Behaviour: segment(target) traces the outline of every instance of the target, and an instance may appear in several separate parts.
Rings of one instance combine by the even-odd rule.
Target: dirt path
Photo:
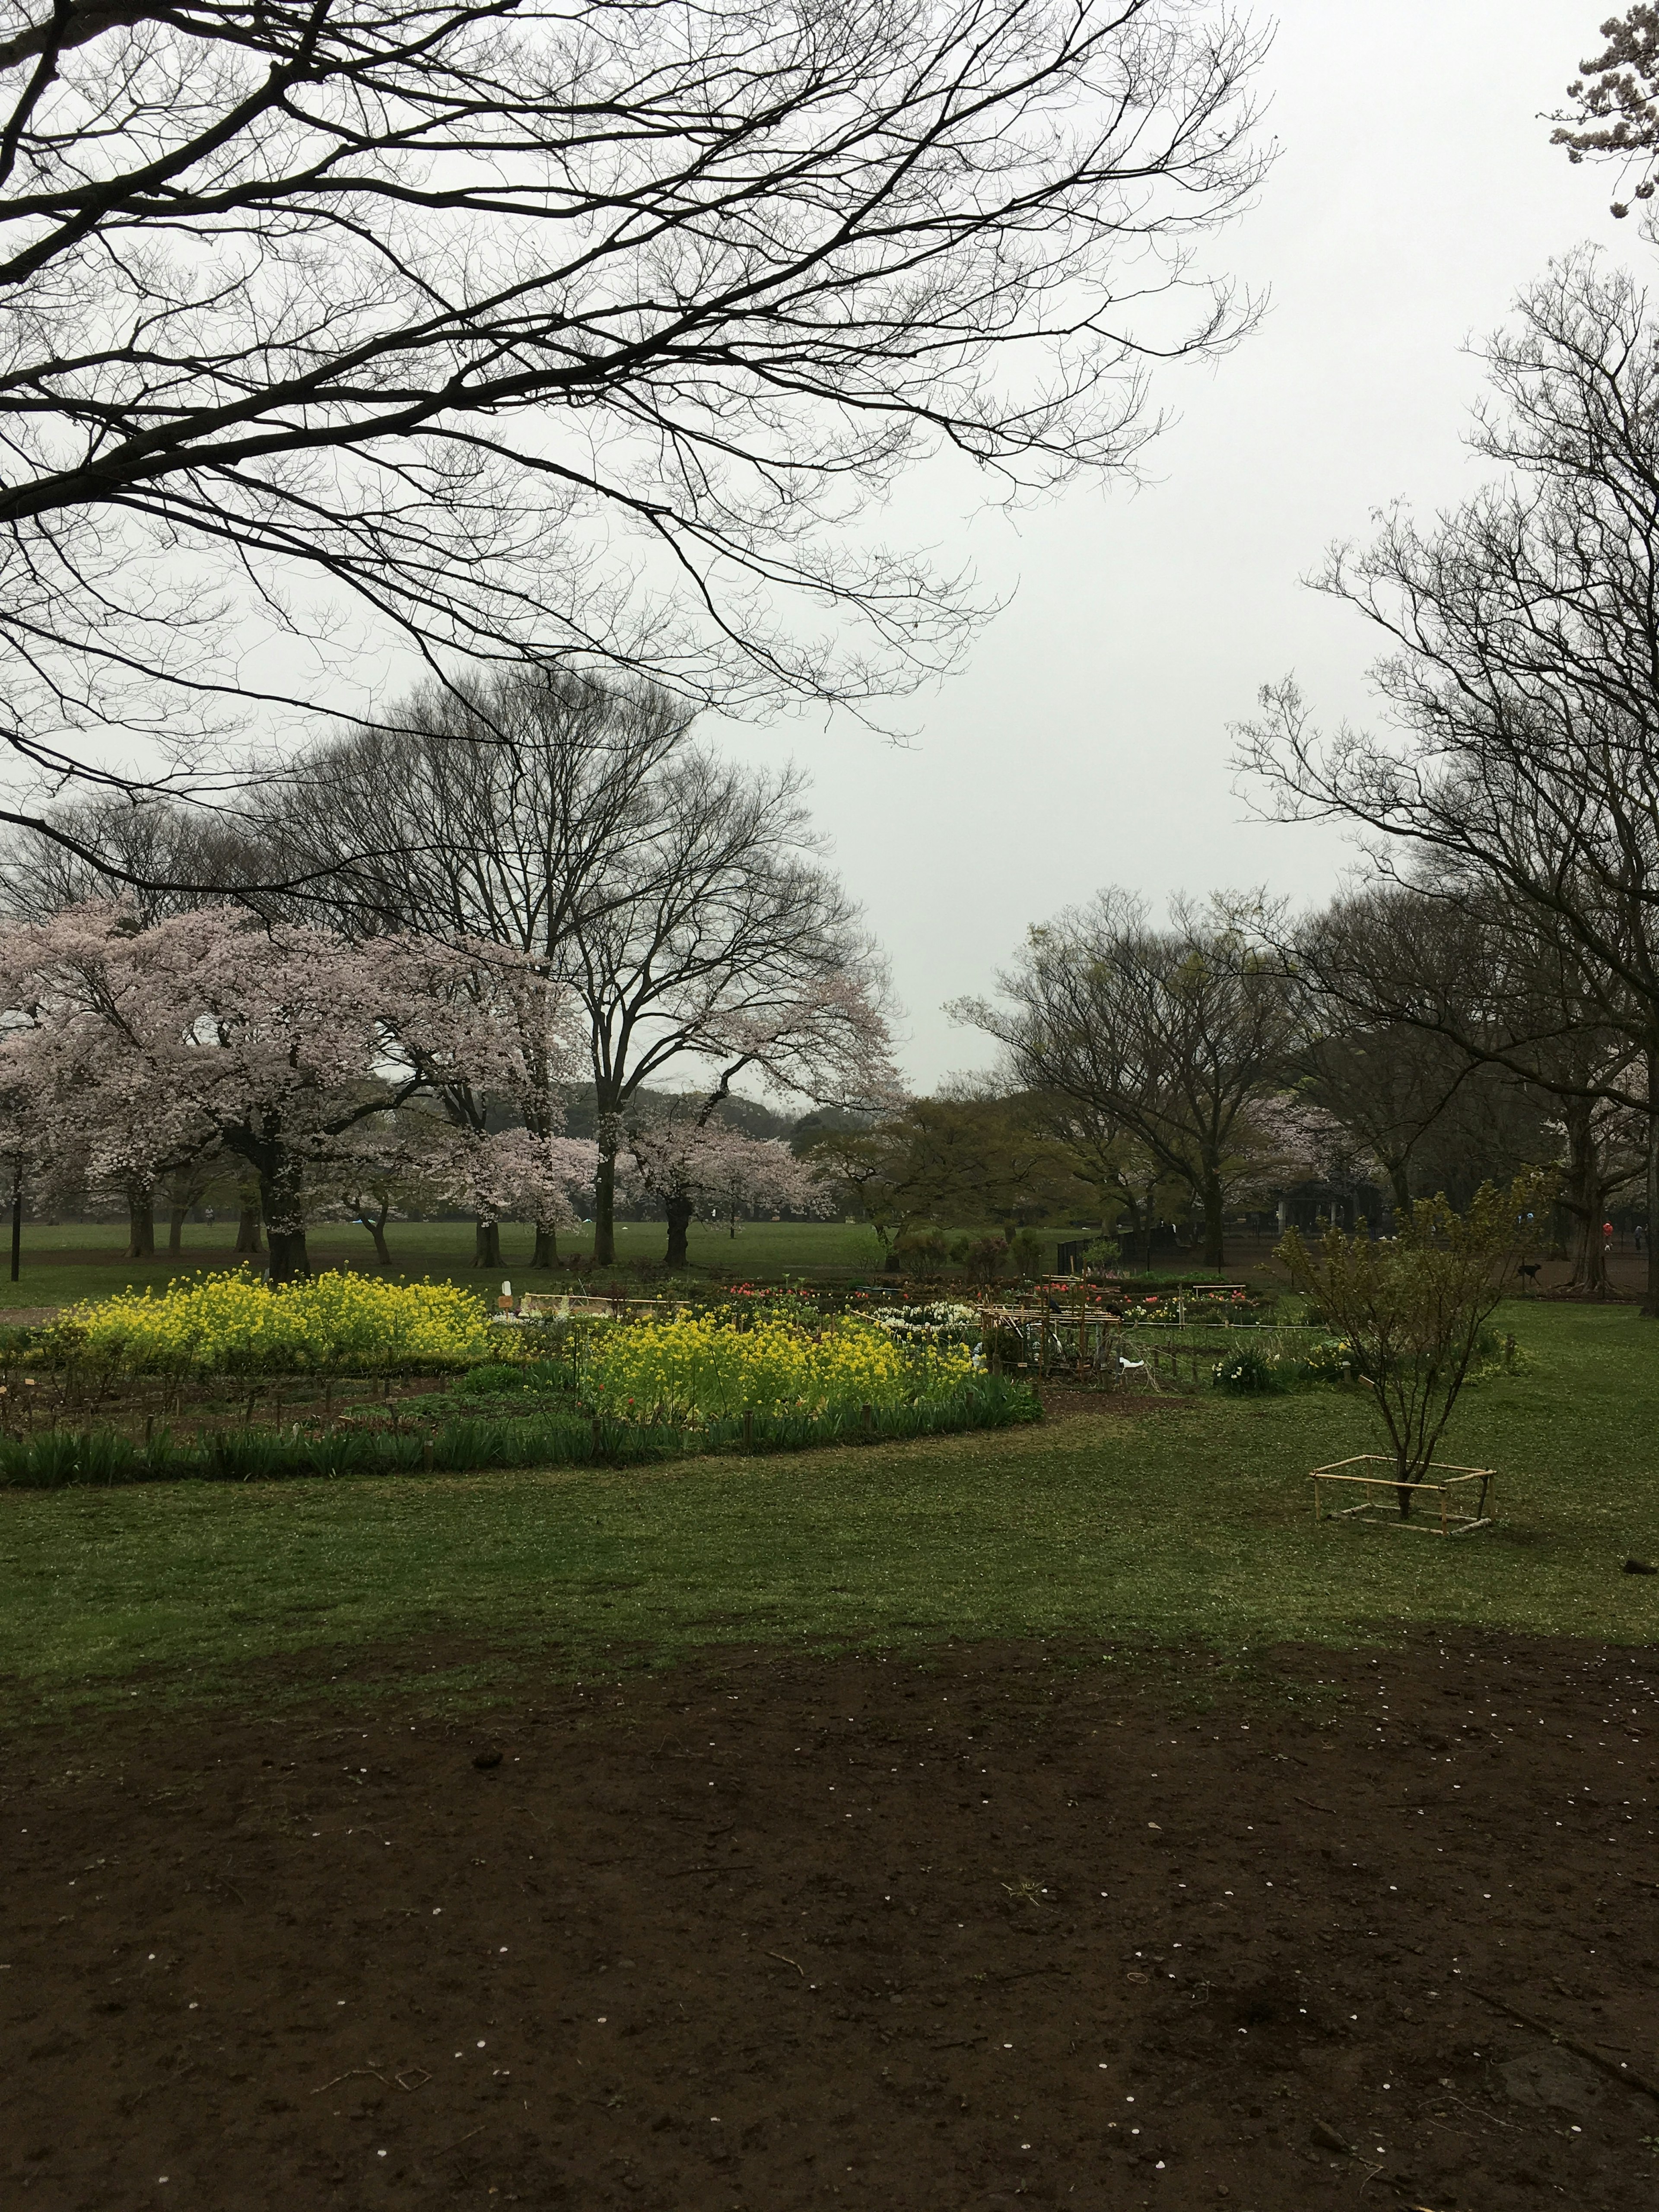
[[[1091,2211],[1389,2205],[1488,2212],[1553,2203],[1630,2212],[1659,2201],[1659,2103],[1613,2079],[1620,2065],[1659,2085],[1653,1733],[1659,1656],[1469,1638],[1388,1656],[1277,1655],[1304,1684],[1293,1699],[1247,1695],[1198,1658],[1155,1671],[1067,1668],[1054,1649],[955,1648],[917,1663],[726,1656],[682,1670],[565,1692],[473,1730],[413,1719],[398,1691],[274,1722],[122,1723],[13,1742],[0,1795],[6,1935],[0,1979],[0,2197],[27,2207],[355,2208],[404,2202],[757,2212],[836,2204],[922,2212],[1026,2202]]]

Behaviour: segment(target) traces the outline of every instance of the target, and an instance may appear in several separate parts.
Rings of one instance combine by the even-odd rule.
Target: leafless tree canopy
[[[207,774],[214,737],[254,706],[361,716],[363,701],[329,687],[326,653],[419,655],[445,681],[460,659],[520,655],[645,671],[691,700],[871,699],[948,661],[970,605],[961,582],[860,529],[868,501],[917,454],[954,447],[1010,492],[1130,464],[1149,431],[1144,375],[1153,359],[1225,344],[1249,313],[1190,270],[1189,240],[1236,206],[1258,175],[1246,88],[1262,42],[1249,27],[1182,0],[814,0],[434,6],[428,0],[13,1],[0,10],[0,727],[21,760],[47,775],[88,772],[87,730],[137,732],[174,745],[180,780]]]
[[[1363,614],[1389,642],[1372,678],[1392,713],[1392,730],[1321,736],[1293,682],[1263,693],[1263,716],[1243,732],[1243,758],[1285,817],[1340,816],[1380,834],[1379,867],[1458,885],[1479,904],[1486,934],[1509,949],[1482,972],[1523,975],[1537,953],[1557,963],[1567,989],[1542,994],[1540,1019],[1567,1024],[1558,1044],[1607,1031],[1632,1047],[1640,1068],[1618,1095],[1636,1106],[1659,1096],[1659,351],[1646,297],[1629,278],[1582,254],[1559,264],[1521,300],[1519,326],[1492,342],[1492,392],[1476,442],[1504,471],[1491,489],[1425,531],[1395,514],[1370,547],[1334,552],[1321,583]],[[1650,1219],[1659,1220],[1659,1115],[1650,1119]],[[1659,1258],[1650,1258],[1650,1304],[1659,1311]],[[1610,1096],[1599,1073],[1581,1095]]]
[[[1003,1044],[1012,1079],[1024,1088],[1055,1095],[1133,1138],[1164,1173],[1188,1188],[1204,1214],[1206,1261],[1223,1264],[1224,1212],[1230,1185],[1249,1162],[1249,1110],[1272,1081],[1285,1079],[1292,1029],[1290,996],[1279,963],[1220,912],[1176,902],[1167,929],[1152,927],[1144,903],[1122,891],[1107,891],[1089,904],[1032,932],[1020,961],[998,979],[1002,1003],[961,1001],[957,1012]]]
[[[392,707],[396,729],[371,726],[307,750],[249,800],[253,848],[245,866],[247,896],[320,916],[353,938],[394,928],[507,945],[562,974],[572,930],[619,890],[630,856],[654,836],[659,772],[690,744],[690,713],[656,687],[545,668],[510,670],[427,686]],[[290,887],[273,897],[260,884]]]

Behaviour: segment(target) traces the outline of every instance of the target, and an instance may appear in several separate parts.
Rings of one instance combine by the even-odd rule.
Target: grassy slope
[[[834,1639],[1074,1632],[1119,1641],[1251,1646],[1287,1638],[1345,1643],[1407,1621],[1444,1620],[1642,1641],[1659,1630],[1659,1581],[1620,1572],[1626,1552],[1659,1558],[1659,1332],[1631,1311],[1514,1306],[1504,1318],[1537,1357],[1536,1371],[1472,1390],[1453,1431],[1451,1456],[1501,1468],[1504,1526],[1462,1540],[1313,1525],[1305,1470],[1373,1443],[1364,1402],[1326,1393],[1254,1403],[1207,1397],[1176,1413],[1079,1418],[1046,1427],[899,1447],[700,1462],[656,1471],[0,1495],[0,1663],[32,1710],[120,1696],[136,1673],[151,1694],[222,1695],[249,1661],[319,1647],[343,1652],[437,1630],[490,1641],[504,1659],[550,1645],[576,1665],[614,1644],[660,1651],[729,1638]]]

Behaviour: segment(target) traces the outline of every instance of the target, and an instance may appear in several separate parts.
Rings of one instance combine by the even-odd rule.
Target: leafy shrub
[[[1304,1350],[1300,1364],[1303,1374],[1309,1382],[1337,1384],[1363,1380],[1358,1358],[1352,1346],[1340,1339],[1324,1339]]]
[[[888,1271],[924,1279],[944,1275],[949,1264],[950,1254],[943,1236],[936,1231],[902,1236],[894,1245],[888,1257]]]
[[[1226,1354],[1215,1366],[1213,1373],[1215,1386],[1232,1395],[1259,1395],[1283,1389],[1283,1381],[1278,1364],[1255,1346],[1246,1346]]]
[[[500,1353],[483,1304],[475,1294],[441,1284],[400,1285],[352,1273],[327,1273],[308,1282],[275,1286],[242,1271],[210,1275],[161,1291],[130,1290],[70,1308],[42,1340],[47,1357],[106,1356],[137,1370],[257,1372],[428,1370],[465,1369]]]
[[[1012,1242],[1000,1235],[987,1235],[975,1237],[959,1237],[950,1245],[950,1257],[954,1266],[976,1281],[988,1280],[1000,1275],[1008,1266]]]
[[[457,1378],[453,1387],[455,1395],[476,1396],[541,1395],[568,1390],[574,1382],[574,1370],[568,1361],[538,1358],[516,1362],[494,1361],[471,1368]]]
[[[1011,1249],[1012,1260],[1015,1273],[1022,1276],[1034,1277],[1048,1267],[1052,1258],[1052,1240],[1029,1228],[1024,1228],[1014,1237]]]
[[[760,1316],[749,1328],[735,1328],[712,1313],[639,1322],[610,1331],[591,1346],[582,1364],[581,1389],[598,1411],[633,1409],[641,1419],[659,1407],[665,1419],[817,1411],[836,1402],[889,1407],[948,1390],[971,1375],[971,1357],[964,1349],[903,1348],[870,1321],[846,1316],[816,1331],[781,1317]]]
[[[588,1464],[635,1465],[727,1449],[790,1450],[823,1444],[866,1443],[1012,1425],[1041,1418],[1039,1401],[1026,1386],[996,1376],[969,1375],[950,1389],[885,1407],[845,1402],[811,1411],[792,1407],[774,1414],[732,1415],[678,1429],[617,1419],[552,1413],[520,1420],[450,1419],[429,1432],[341,1427],[313,1436],[268,1428],[219,1431],[179,1444],[163,1430],[143,1442],[113,1431],[49,1431],[26,1437],[0,1437],[0,1485],[39,1488],[179,1480],[236,1480],[324,1478]]]

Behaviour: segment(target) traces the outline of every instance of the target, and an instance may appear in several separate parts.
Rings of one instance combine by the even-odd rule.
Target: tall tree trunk
[[[480,1218],[476,1224],[474,1267],[498,1268],[501,1266],[499,1221],[487,1221]]]
[[[532,1268],[552,1268],[557,1262],[556,1230],[552,1224],[538,1222],[534,1224],[534,1246],[531,1263]]]
[[[257,1200],[241,1203],[239,1210],[238,1230],[234,1249],[236,1254],[259,1255],[263,1249],[260,1209]]]
[[[598,1265],[615,1264],[615,1206],[616,1155],[614,1137],[607,1140],[605,1116],[599,1117],[599,1152],[594,1186],[594,1234],[593,1259]]]
[[[288,1230],[268,1229],[267,1237],[269,1249],[269,1280],[274,1285],[284,1285],[310,1279],[311,1273],[305,1228],[301,1226]]]
[[[1644,1317],[1659,1318],[1659,1237],[1655,1235],[1659,1227],[1659,1046],[1650,1046],[1645,1056],[1650,1109],[1647,1127],[1645,1249],[1647,1261],[1645,1296],[1641,1311]]]
[[[260,1208],[265,1228],[269,1252],[268,1279],[274,1285],[308,1279],[311,1274],[302,1200],[302,1181],[299,1164],[288,1153],[281,1139],[271,1139],[259,1172]]]
[[[380,1265],[389,1267],[392,1263],[384,1231],[385,1214],[376,1218],[359,1214],[360,1224],[370,1234]]]
[[[1220,1270],[1224,1267],[1224,1205],[1223,1189],[1218,1176],[1206,1177],[1203,1192],[1204,1237],[1204,1261],[1206,1267]]]
[[[1409,1218],[1412,1203],[1407,1159],[1402,1158],[1389,1161],[1386,1164],[1396,1218]]]
[[[1563,1200],[1571,1220],[1571,1266],[1567,1290],[1579,1296],[1606,1297],[1607,1286],[1605,1245],[1601,1232],[1603,1197],[1598,1148],[1595,1139],[1593,1103],[1586,1099],[1567,1098],[1562,1104],[1565,1152]]]
[[[168,1246],[168,1255],[175,1257],[180,1255],[182,1250],[182,1231],[189,1211],[188,1207],[181,1207],[175,1205],[169,1207]]]
[[[689,1196],[669,1196],[665,1206],[667,1224],[666,1265],[672,1270],[684,1270],[688,1266],[688,1233],[694,1207]]]
[[[129,1244],[125,1256],[129,1259],[151,1259],[155,1252],[153,1195],[147,1190],[142,1194],[128,1192],[130,1228]]]

